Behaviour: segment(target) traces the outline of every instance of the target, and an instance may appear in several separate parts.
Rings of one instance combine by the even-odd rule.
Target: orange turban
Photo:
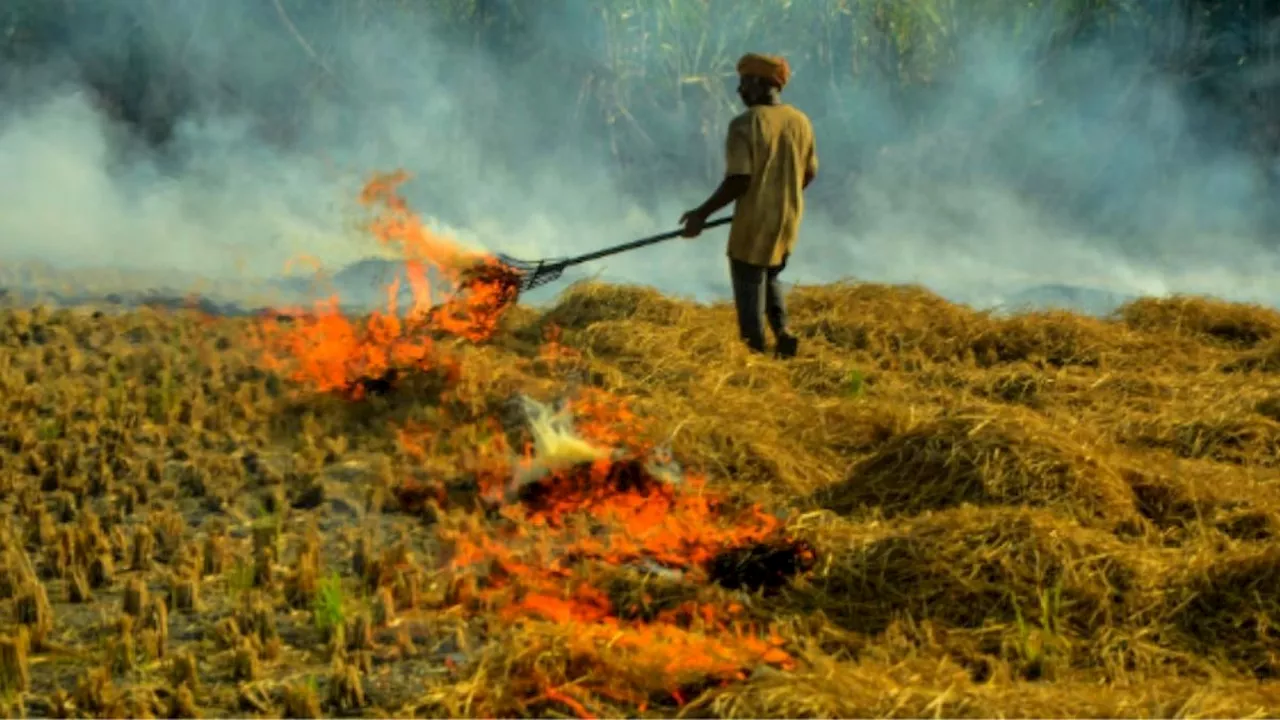
[[[780,89],[784,88],[790,77],[790,68],[786,59],[780,56],[765,55],[754,53],[748,53],[741,58],[737,65],[738,75],[758,77],[770,81]]]

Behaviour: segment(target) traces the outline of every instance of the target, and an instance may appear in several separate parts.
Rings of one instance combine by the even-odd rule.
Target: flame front
[[[624,402],[595,389],[569,405],[583,439],[594,443],[607,438],[617,451],[603,446],[597,460],[550,469],[499,508],[500,524],[473,516],[438,532],[450,551],[444,570],[452,585],[447,604],[480,617],[496,617],[516,627],[562,639],[572,662],[584,668],[572,699],[557,695],[563,688],[552,687],[549,697],[582,715],[597,698],[624,699],[639,706],[664,699],[680,701],[710,685],[741,680],[756,666],[793,667],[795,662],[775,633],[748,618],[742,605],[715,591],[708,570],[722,554],[746,546],[785,540],[781,521],[753,507],[733,510],[698,477],[685,475],[676,484],[665,479],[639,454],[652,444],[644,441],[643,424]],[[540,458],[530,457],[505,465],[489,464],[479,471],[481,493],[493,498],[522,465],[537,464]]]
[[[337,295],[317,301],[313,309],[287,308],[260,322],[258,338],[266,367],[322,392],[342,392],[357,400],[367,392],[369,382],[399,371],[417,372],[441,370],[451,373],[458,371],[457,361],[435,341],[448,335],[480,343],[492,336],[503,313],[516,302],[520,278],[491,255],[470,250],[428,229],[397,191],[409,176],[403,171],[374,176],[361,191],[360,202],[377,212],[367,227],[377,241],[402,259],[410,302],[402,314],[398,303],[403,289],[398,278],[389,286],[385,309],[372,311],[363,321],[352,321],[341,310]],[[444,292],[433,292],[427,270],[443,280]]]

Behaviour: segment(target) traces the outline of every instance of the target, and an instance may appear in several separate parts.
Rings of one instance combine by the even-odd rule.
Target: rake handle
[[[646,246],[678,237],[682,235],[683,229],[667,232],[643,238],[582,255],[567,259],[557,264],[563,267],[575,265]],[[732,217],[724,217],[704,223],[703,230],[728,224],[732,221]]]

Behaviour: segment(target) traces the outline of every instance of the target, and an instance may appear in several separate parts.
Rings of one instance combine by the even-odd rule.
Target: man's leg
[[[764,303],[765,268],[742,262],[731,258],[730,263],[731,277],[741,339],[752,349],[759,352],[764,352],[765,342],[763,325]]]
[[[783,261],[780,265],[767,270],[765,274],[765,313],[776,340],[778,355],[782,357],[794,357],[798,350],[798,339],[789,333],[787,326],[787,317],[784,297],[779,280],[779,275],[786,266],[787,257],[784,256]]]

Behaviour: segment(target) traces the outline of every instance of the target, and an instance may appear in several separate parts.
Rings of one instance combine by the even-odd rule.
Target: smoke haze
[[[582,97],[605,92],[587,80],[608,77],[619,47],[650,20],[601,23],[596,1],[519,2],[521,41],[515,47],[493,48],[432,10],[448,3],[353,2],[350,16],[325,3],[242,0],[103,0],[99,3],[25,2],[43,33],[38,52],[5,60],[0,72],[0,262],[9,270],[36,266],[117,278],[117,283],[219,284],[280,276],[291,258],[313,256],[332,272],[380,251],[362,230],[355,196],[371,172],[404,168],[414,176],[403,192],[430,224],[468,244],[528,259],[574,254],[673,228],[681,212],[701,202],[718,181],[721,134],[735,107],[731,63],[709,78],[689,59],[701,38],[690,35],[680,68],[659,52],[627,60],[653,82],[630,79],[614,110],[641,103],[650,84],[683,88],[663,110],[636,119],[618,111],[607,124]],[[1237,105],[1193,95],[1155,69],[1150,57],[1099,43],[1059,50],[1046,62],[1037,51],[1050,36],[1024,32],[1017,43],[979,23],[957,28],[958,69],[913,95],[875,71],[835,80],[809,71],[799,21],[719,29],[710,45],[730,61],[746,50],[787,53],[796,72],[783,97],[812,115],[822,166],[787,280],[809,284],[846,278],[923,284],[949,297],[985,306],[1007,300],[1025,287],[1057,284],[1128,294],[1202,293],[1280,304],[1270,171],[1240,141]],[[728,293],[722,230],[691,242],[678,241],[597,262],[583,272],[708,300]],[[149,115],[126,124],[108,99],[148,92]],[[1275,68],[1249,68],[1232,92],[1274,80]]]

